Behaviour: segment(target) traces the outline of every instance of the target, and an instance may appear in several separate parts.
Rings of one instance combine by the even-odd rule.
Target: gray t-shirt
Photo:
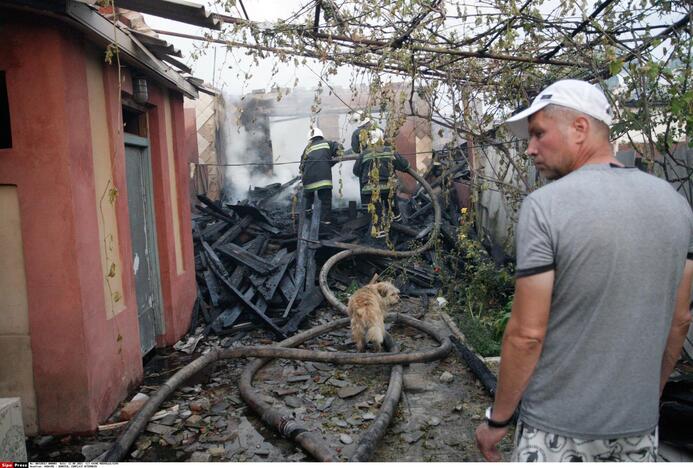
[[[620,168],[604,164],[587,165],[530,194],[522,204],[517,229],[517,277],[555,269],[555,277],[548,328],[541,355],[522,400],[521,419],[541,430],[569,437],[588,439],[616,438],[644,434],[657,425],[660,370],[662,357],[672,320],[676,293],[687,257],[693,250],[693,215],[687,201],[665,181],[633,168]]]

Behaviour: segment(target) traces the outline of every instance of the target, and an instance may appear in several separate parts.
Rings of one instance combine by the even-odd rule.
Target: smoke
[[[225,160],[229,164],[238,164],[226,168],[225,200],[234,203],[247,199],[250,189],[276,183],[284,183],[299,175],[299,162],[306,145],[311,122],[308,116],[312,99],[285,99],[284,106],[289,103],[295,115],[286,115],[286,109],[278,110],[270,99],[248,96],[243,100],[224,92],[224,111],[223,125],[220,131]],[[333,190],[333,207],[347,206],[349,200],[361,200],[358,179],[352,174],[353,160],[337,164],[332,168]],[[347,115],[339,116],[339,126],[332,132],[326,132],[326,138],[343,144],[348,150],[354,125],[350,123]],[[286,190],[283,200],[277,200],[282,206],[291,201],[292,191]],[[298,182],[293,190],[299,187]]]
[[[259,120],[263,118],[255,107],[242,104],[241,100],[234,96],[224,93],[224,115],[223,124],[220,132],[224,150],[224,158],[226,163],[234,165],[226,168],[225,175],[226,184],[225,189],[227,201],[236,202],[247,199],[249,190],[254,187],[267,185],[276,182],[284,182],[288,180],[278,180],[271,165],[272,155],[267,153],[271,151],[265,125]]]

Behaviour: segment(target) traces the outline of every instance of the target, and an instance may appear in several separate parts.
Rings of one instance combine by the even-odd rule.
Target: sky
[[[315,88],[319,81],[315,73],[319,73],[322,65],[314,60],[308,60],[307,64],[296,67],[292,64],[286,64],[281,67],[279,73],[272,79],[271,72],[274,61],[271,55],[250,70],[250,61],[245,54],[246,50],[239,48],[229,49],[221,44],[208,44],[203,56],[196,61],[191,61],[191,54],[202,42],[171,36],[159,36],[180,49],[183,54],[183,61],[193,69],[193,74],[218,88],[236,95],[244,94],[257,89],[268,89],[275,86],[292,88],[297,77],[299,81],[299,87],[311,89]],[[243,0],[249,19],[259,22],[271,22],[288,17],[308,2],[301,0]],[[194,26],[149,15],[144,15],[148,25],[153,29],[178,32],[200,36],[207,30]],[[330,76],[330,84],[334,86],[348,86],[353,68],[346,66],[341,66],[337,75]],[[187,0],[195,3],[207,5],[207,11],[228,14],[217,6],[210,6],[209,2],[198,0]],[[239,7],[231,9],[231,16],[244,17]],[[246,72],[253,74],[248,80],[244,78]]]

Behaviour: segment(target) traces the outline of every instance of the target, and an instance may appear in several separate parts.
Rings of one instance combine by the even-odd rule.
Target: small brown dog
[[[364,352],[368,342],[372,343],[377,353],[382,351],[383,342],[389,338],[384,327],[384,319],[388,306],[395,304],[399,301],[399,291],[392,283],[385,281],[366,285],[356,291],[349,300],[347,308],[351,321],[351,333],[358,352]]]

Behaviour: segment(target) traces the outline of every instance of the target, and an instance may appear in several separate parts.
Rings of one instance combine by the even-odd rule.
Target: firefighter
[[[303,186],[304,206],[307,213],[312,210],[314,195],[316,191],[321,202],[321,223],[330,224],[331,220],[332,185],[332,166],[338,162],[338,156],[343,152],[340,143],[325,140],[322,132],[319,128],[315,127],[309,131],[309,142],[303,153],[299,169],[301,173]]]
[[[406,171],[409,167],[409,162],[399,154],[395,152],[391,146],[384,144],[384,132],[377,127],[369,131],[367,144],[354,164],[353,172],[359,179],[361,187],[361,199],[363,207],[368,207],[372,200],[377,215],[375,225],[371,227],[371,236],[380,239],[387,237],[387,232],[384,227],[388,225],[388,218],[397,219],[398,215],[397,205],[395,196],[397,188],[397,181],[395,170]]]
[[[354,131],[351,138],[351,149],[356,154],[361,153],[362,149],[366,146],[369,132],[374,129],[378,128],[377,124],[364,113],[360,112],[355,115],[353,122],[362,122]]]

